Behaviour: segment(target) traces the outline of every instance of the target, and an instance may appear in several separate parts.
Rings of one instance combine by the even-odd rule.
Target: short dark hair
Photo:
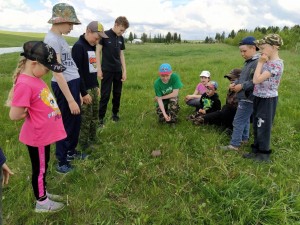
[[[120,25],[122,25],[126,30],[129,26],[129,23],[126,17],[124,16],[119,16],[117,19],[116,17],[115,24]]]

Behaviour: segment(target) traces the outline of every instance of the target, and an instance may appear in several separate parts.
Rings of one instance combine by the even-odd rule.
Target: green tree
[[[172,36],[170,32],[168,32],[166,36],[165,42],[168,43],[172,42],[171,41]]]
[[[128,40],[131,42],[132,42],[133,38],[134,40],[132,32],[130,32]]]
[[[143,33],[141,37],[141,39],[143,42],[147,42],[147,34],[145,33]]]

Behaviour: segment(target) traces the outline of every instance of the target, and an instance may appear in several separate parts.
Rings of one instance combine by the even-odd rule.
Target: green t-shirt
[[[163,83],[160,77],[155,80],[154,85],[155,94],[157,97],[161,97],[169,94],[173,92],[174,89],[179,89],[184,86],[183,85],[178,74],[172,73],[172,74],[168,83]],[[164,102],[165,104],[165,99]],[[168,102],[168,99],[167,100]]]

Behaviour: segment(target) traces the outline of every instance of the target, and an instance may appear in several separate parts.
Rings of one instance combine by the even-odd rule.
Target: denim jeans
[[[233,132],[231,138],[230,144],[236,147],[238,147],[241,145],[241,141],[245,141],[249,139],[250,122],[250,118],[252,114],[253,110],[253,103],[244,101],[239,101],[238,106],[233,122]]]

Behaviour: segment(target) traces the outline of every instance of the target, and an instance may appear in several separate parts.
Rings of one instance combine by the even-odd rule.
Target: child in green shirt
[[[159,117],[159,122],[176,123],[177,121],[177,115],[180,108],[178,102],[178,98],[179,90],[183,85],[180,79],[179,75],[178,75],[172,71],[171,65],[167,63],[163,63],[159,68],[159,75],[160,77],[156,79],[154,83],[155,97],[155,101],[157,102],[156,107],[156,111]]]

